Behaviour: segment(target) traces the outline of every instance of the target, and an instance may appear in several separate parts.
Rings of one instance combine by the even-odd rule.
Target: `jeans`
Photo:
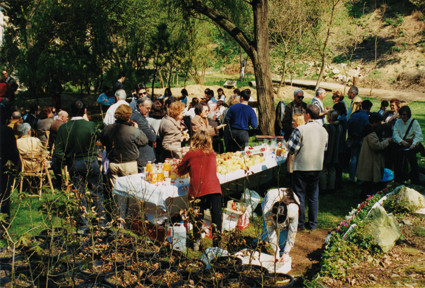
[[[230,132],[230,148],[229,152],[243,151],[244,150],[246,145],[248,145],[249,139],[249,132],[246,130],[236,129],[232,128]]]
[[[89,202],[96,206],[94,206],[97,214],[96,218],[100,218],[99,223],[102,225],[106,224],[106,218],[104,206],[103,192],[102,181],[102,177],[97,159],[78,159],[72,161],[69,171],[74,187],[76,190],[76,196],[78,199],[81,211],[80,212],[81,218],[84,224],[87,225],[91,222],[88,214],[91,210],[86,193],[86,189],[89,190],[92,201]]]
[[[285,249],[288,238],[289,227],[284,228],[286,229],[281,230],[279,237],[279,243],[280,255],[278,256],[282,257]],[[264,214],[263,217],[263,230],[259,238],[261,241],[265,241],[270,242],[270,241],[267,234],[267,225],[264,218]],[[263,213],[264,213],[264,200],[261,204]]]
[[[319,200],[318,198],[319,194],[319,180],[321,171],[294,171],[293,175],[292,184],[292,188],[293,190],[299,198],[300,202],[299,217],[298,226],[304,228],[305,222],[305,205],[307,200],[309,209],[308,214],[309,220],[307,228],[314,229],[317,227],[317,220]]]
[[[356,171],[358,159],[360,153],[361,147],[361,145],[354,145],[350,148],[351,156],[350,154],[349,173],[349,179],[350,181],[355,182],[356,176]]]
[[[201,238],[200,232],[202,228],[202,221],[204,217],[204,211],[209,208],[211,212],[211,223],[216,225],[216,229],[213,224],[213,240],[214,246],[218,246],[219,238],[219,234],[222,228],[222,194],[208,194],[203,196],[199,197],[200,202],[195,205],[199,205],[200,210],[199,214],[195,218],[193,232],[194,239],[196,240]]]

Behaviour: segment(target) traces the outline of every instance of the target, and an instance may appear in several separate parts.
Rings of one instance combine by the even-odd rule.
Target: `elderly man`
[[[138,129],[144,133],[147,137],[149,141],[147,145],[141,146],[139,148],[139,156],[137,160],[138,170],[141,171],[144,166],[148,163],[148,161],[154,162],[156,159],[154,149],[157,139],[157,135],[153,128],[149,124],[146,118],[151,110],[152,104],[151,99],[146,96],[137,100],[137,110],[132,112],[133,113],[130,119],[131,120],[138,124]]]
[[[119,89],[114,94],[117,99],[117,103],[114,104],[110,106],[105,115],[104,121],[104,125],[110,125],[115,123],[115,119],[116,120],[114,115],[117,108],[121,105],[129,105],[126,101],[127,95],[124,89]]]
[[[31,126],[27,123],[23,123],[17,127],[17,131],[20,138],[17,141],[17,147],[20,154],[23,159],[23,163],[25,170],[30,171],[39,171],[40,167],[38,162],[34,162],[33,159],[37,156],[47,158],[47,151],[45,146],[44,146],[39,138],[31,136]]]
[[[15,131],[15,125],[22,122],[22,116],[20,112],[18,111],[14,111],[12,114],[10,122],[8,125],[8,127],[9,127]]]
[[[69,120],[69,116],[67,112],[63,110],[62,110],[58,113],[57,118],[57,119],[53,121],[51,126],[50,129],[49,146],[53,148],[56,141],[56,139],[59,128]],[[59,159],[57,159],[53,154],[51,166],[53,170],[55,177],[54,186],[59,189],[61,188],[62,182],[62,173]]]
[[[121,104],[116,110],[115,115],[116,121],[114,124],[106,126],[101,133],[101,142],[106,146],[107,156],[110,161],[108,173],[110,184],[113,186],[117,178],[123,176],[130,175],[138,173],[137,161],[139,157],[139,148],[146,145],[148,143],[148,139],[144,133],[129,122],[133,111],[129,105]],[[128,199],[119,196],[115,197],[119,207],[121,221],[125,219]]]
[[[327,149],[328,135],[325,128],[315,120],[319,118],[319,109],[314,103],[307,106],[304,116],[306,124],[297,127],[293,132],[288,142],[288,146],[289,154],[287,163],[288,167],[288,172],[293,173],[292,182],[292,189],[298,197],[300,201],[299,219],[298,224],[299,230],[307,229],[314,230],[317,226],[319,186],[319,180],[320,174],[323,169],[323,163],[325,150]],[[309,222],[305,224],[305,205],[307,201],[309,209],[308,215]]]
[[[288,140],[292,133],[294,129],[300,125],[304,124],[304,115],[306,110],[307,104],[303,102],[304,96],[304,92],[300,89],[296,89],[294,92],[294,101],[285,106],[285,112],[282,125],[283,130],[284,134],[285,140]]]
[[[353,114],[361,109],[362,99],[359,95],[358,97],[358,88],[355,86],[351,86],[347,94],[348,96],[348,98],[352,100],[349,107],[347,114],[347,119],[349,119]]]
[[[325,107],[322,101],[323,101],[326,96],[326,92],[323,88],[319,88],[316,92],[316,97],[313,98],[311,104],[312,104],[316,105],[319,109],[319,119],[316,120],[319,124],[324,125],[325,123],[325,116],[327,113],[329,109],[329,107]]]
[[[88,212],[92,210],[90,206],[94,205],[101,226],[106,224],[106,217],[104,208],[103,197],[102,176],[97,158],[96,141],[96,126],[94,122],[85,121],[83,117],[87,112],[85,104],[80,100],[75,100],[71,106],[71,115],[73,116],[70,121],[60,126],[56,140],[54,155],[60,161],[68,166],[69,173],[76,191],[76,195],[81,210],[81,219],[85,226],[79,230],[86,230],[90,220]],[[91,195],[91,201],[88,201],[87,195]],[[88,194],[85,189],[89,190]]]

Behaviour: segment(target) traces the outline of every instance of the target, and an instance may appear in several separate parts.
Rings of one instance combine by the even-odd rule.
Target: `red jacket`
[[[202,196],[210,194],[222,194],[220,185],[219,181],[217,177],[216,164],[216,157],[214,152],[205,153],[201,150],[197,149],[198,150],[191,150],[183,157],[182,161],[177,168],[179,174],[182,175],[189,173],[190,177],[189,192],[189,198],[193,198]]]

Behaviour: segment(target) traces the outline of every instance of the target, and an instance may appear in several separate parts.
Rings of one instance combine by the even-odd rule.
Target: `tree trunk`
[[[199,13],[205,15],[226,31],[240,46],[247,54],[250,58],[254,67],[257,90],[259,117],[259,127],[263,134],[274,135],[274,125],[275,119],[273,90],[271,76],[269,57],[268,12],[268,0],[252,0],[251,2],[254,18],[254,40],[252,41],[232,22],[217,10],[206,5],[198,0],[191,0],[188,8],[193,9]]]
[[[323,44],[323,48],[321,51],[321,67],[318,79],[317,80],[315,89],[316,91],[319,87],[323,76],[325,66],[326,54],[326,50],[331,32],[332,25],[334,17],[335,8],[337,4],[338,4],[340,0],[332,0],[332,6],[328,29],[327,32],[326,37]]]
[[[251,55],[252,55],[251,60],[253,61],[257,91],[259,118],[259,127],[263,134],[270,135],[275,135],[274,126],[275,121],[274,104],[274,99],[273,90],[270,67],[269,50],[268,16],[268,0],[256,0],[252,2],[254,17],[254,33],[256,48]]]

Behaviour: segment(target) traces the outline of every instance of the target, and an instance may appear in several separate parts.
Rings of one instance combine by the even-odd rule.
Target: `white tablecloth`
[[[176,205],[181,205],[181,201],[187,204],[187,199],[189,183],[189,178],[185,178],[172,181],[165,181],[160,183],[152,184],[146,181],[144,174],[135,174],[130,176],[119,177],[116,181],[113,190],[113,194],[128,197],[133,197],[139,200],[143,201],[147,204],[154,205],[165,211],[170,208],[170,203],[174,203]],[[277,158],[268,157],[264,162],[253,166],[248,170],[247,174],[242,169],[223,175],[216,173],[221,184],[236,180],[244,177],[248,175],[258,173],[275,167],[285,162],[286,157],[275,157]]]

